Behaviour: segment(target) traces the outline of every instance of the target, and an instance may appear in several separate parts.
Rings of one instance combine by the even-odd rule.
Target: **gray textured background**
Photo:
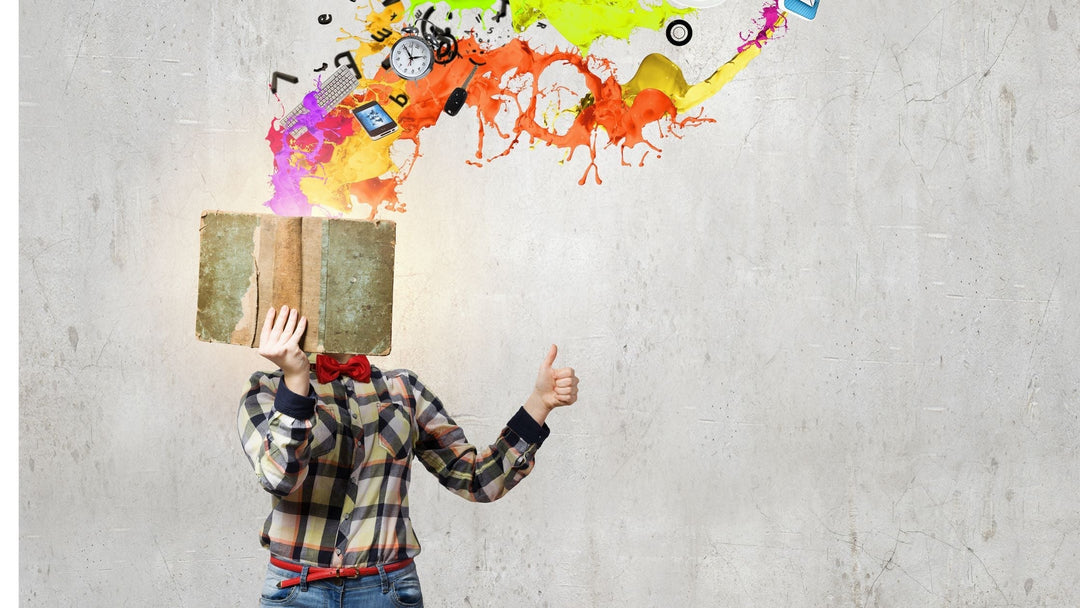
[[[500,503],[475,506],[446,493],[419,467],[414,478],[414,519],[425,549],[418,561],[428,606],[1075,606],[1080,599],[1080,518],[1077,487],[1080,362],[1080,152],[1080,9],[1074,1],[824,2],[815,22],[798,21],[704,108],[717,122],[662,140],[662,156],[623,168],[616,149],[600,151],[601,184],[577,185],[587,160],[583,151],[563,165],[559,150],[524,147],[482,169],[466,166],[475,145],[475,118],[467,111],[424,134],[424,154],[401,193],[409,212],[382,216],[398,222],[394,352],[375,365],[413,368],[441,396],[475,442],[489,442],[525,396],[550,341],[582,379],[580,404],[556,413],[534,474]],[[300,72],[317,56],[338,52],[314,18],[339,6],[202,0],[168,3],[22,0],[19,29],[20,603],[27,606],[254,606],[266,560],[256,533],[269,505],[240,449],[233,420],[245,378],[263,362],[244,348],[200,343],[194,339],[199,215],[202,208],[257,212],[269,195],[266,128],[281,107],[265,90],[270,71]],[[693,42],[676,53],[655,35],[593,47],[630,72],[646,51],[669,52],[698,80],[731,54],[759,3],[730,0],[702,17]],[[300,99],[298,86],[282,90],[289,108]]]

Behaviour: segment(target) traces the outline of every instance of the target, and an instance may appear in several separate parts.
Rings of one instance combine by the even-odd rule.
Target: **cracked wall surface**
[[[589,160],[537,146],[479,168],[468,166],[477,120],[465,113],[426,132],[426,152],[400,193],[409,211],[385,216],[397,222],[393,353],[372,363],[413,369],[444,402],[473,442],[489,444],[526,396],[551,341],[581,378],[580,402],[548,419],[553,431],[530,478],[494,505],[471,505],[446,492],[419,466],[413,475],[412,516],[424,550],[418,560],[427,606],[1075,606],[1080,596],[1080,510],[1077,506],[1080,430],[1080,79],[1080,6],[1060,0],[843,3],[825,0],[814,22],[798,20],[703,108],[716,122],[686,130],[641,164],[599,156],[603,185],[577,183]],[[296,59],[316,56],[314,9],[200,0],[167,4],[21,1],[19,71],[19,602],[25,606],[254,606],[268,559],[256,536],[270,505],[241,451],[234,418],[246,378],[267,365],[246,348],[197,342],[194,332],[201,210],[259,212],[269,196],[270,153],[264,140],[271,117],[298,100],[268,95],[266,76]],[[730,0],[695,22],[694,40],[679,52],[690,79],[708,75],[746,21],[761,5]],[[629,77],[644,52],[671,51],[661,36],[592,46],[613,56]]]

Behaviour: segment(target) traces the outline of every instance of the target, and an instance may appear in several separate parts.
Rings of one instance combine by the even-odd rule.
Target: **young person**
[[[255,372],[239,408],[238,423],[242,444],[262,487],[271,494],[272,509],[262,529],[261,542],[271,554],[262,596],[262,606],[335,606],[344,607],[423,606],[422,595],[413,559],[421,551],[409,517],[408,486],[414,457],[449,490],[469,500],[487,503],[504,495],[532,471],[535,453],[550,432],[545,421],[551,410],[577,401],[578,380],[572,368],[553,368],[558,349],[553,345],[541,366],[532,393],[489,447],[472,446],[439,401],[410,370],[382,370],[370,366],[365,356],[318,355],[313,369],[299,345],[307,320],[283,305],[279,313],[269,309],[260,336],[259,353],[279,368],[275,373]]]

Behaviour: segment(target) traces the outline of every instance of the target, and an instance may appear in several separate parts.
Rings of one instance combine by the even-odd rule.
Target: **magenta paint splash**
[[[276,120],[266,136],[274,155],[273,196],[266,204],[278,215],[311,215],[315,206],[332,215],[350,212],[354,204],[370,207],[369,219],[379,210],[405,211],[397,193],[421,155],[421,133],[443,120],[464,120],[470,112],[449,119],[441,110],[447,98],[467,77],[475,62],[481,66],[470,83],[467,101],[478,124],[478,144],[469,165],[484,166],[522,146],[539,143],[563,149],[567,161],[583,147],[590,157],[579,183],[584,184],[591,174],[601,184],[596,155],[603,149],[617,147],[622,165],[640,164],[661,153],[661,139],[681,137],[680,130],[710,122],[699,107],[694,116],[683,114],[717,92],[753,59],[787,21],[776,0],[767,0],[751,30],[741,35],[737,54],[702,83],[687,84],[678,65],[655,53],[645,58],[631,81],[621,84],[615,80],[612,61],[570,50],[539,51],[518,36],[495,48],[484,47],[474,35],[466,33],[458,40],[461,58],[437,67],[421,81],[403,81],[382,68],[363,80],[359,90],[333,109],[320,108],[316,100],[320,85],[303,99],[308,112],[299,116],[290,130],[305,127],[308,133],[292,138]],[[361,99],[377,98],[400,124],[399,133],[375,142],[355,126],[349,110]],[[558,82],[543,88],[538,84],[547,67],[558,64],[584,79],[584,89],[573,91]],[[386,52],[385,44],[375,44],[350,35],[360,46],[352,52],[357,62]],[[381,11],[356,20],[384,24],[401,16]],[[543,117],[560,116],[565,128],[556,132]],[[391,160],[390,145],[397,145],[395,157],[408,156],[400,167]],[[569,93],[566,103],[556,91]],[[552,107],[541,108],[542,99]],[[389,100],[409,100],[391,104]]]
[[[775,30],[781,26],[786,30],[787,26],[782,12],[779,7],[779,0],[768,0],[762,8],[760,17],[754,20],[755,29],[739,37],[745,42],[736,49],[740,53],[752,46],[757,46],[760,50],[770,38],[775,37]]]
[[[317,155],[326,137],[319,126],[328,112],[318,105],[317,96],[321,86],[321,79],[316,84],[316,90],[310,92],[303,98],[303,105],[308,111],[297,116],[295,124],[289,130],[294,131],[302,127],[307,130],[300,138],[294,138],[281,127],[278,119],[274,119],[266,137],[274,154],[274,173],[270,176],[274,192],[271,199],[265,203],[276,214],[284,216],[310,216],[313,206],[300,188],[301,179],[313,177],[313,170],[317,165]]]

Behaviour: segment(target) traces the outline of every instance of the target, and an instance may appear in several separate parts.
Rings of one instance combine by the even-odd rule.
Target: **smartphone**
[[[813,20],[818,10],[819,0],[784,0],[784,8],[794,14],[809,20]]]
[[[398,127],[397,123],[393,119],[377,101],[371,100],[352,110],[353,114],[360,123],[371,138],[376,140],[386,136],[396,131]]]

